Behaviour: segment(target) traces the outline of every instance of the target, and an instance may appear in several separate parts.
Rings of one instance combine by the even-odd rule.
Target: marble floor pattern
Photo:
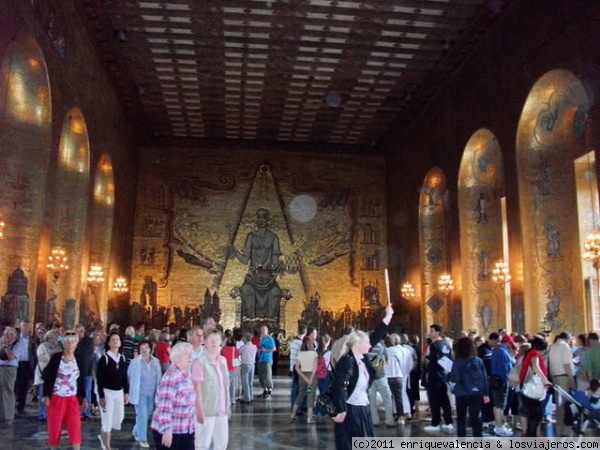
[[[290,411],[289,394],[292,380],[288,377],[279,376],[274,378],[274,387],[272,399],[266,400],[258,399],[249,405],[237,403],[234,407],[230,425],[230,436],[228,449],[250,450],[293,449],[335,449],[333,430],[333,422],[329,419],[323,419],[314,424],[290,420]],[[12,425],[0,424],[0,449],[48,449],[47,440],[46,424],[37,420],[37,403],[29,403],[24,415],[17,416]],[[134,409],[130,405],[126,410],[126,415],[121,431],[113,431],[112,448],[116,450],[136,450],[141,448],[131,434],[135,417]],[[429,423],[424,419],[409,421],[406,425],[389,428],[382,424],[374,429],[376,436],[394,437],[399,436],[428,436],[422,428]],[[83,449],[99,449],[100,445],[97,437],[100,427],[100,416],[93,416],[90,420],[82,423]],[[66,432],[63,432],[63,438],[59,448],[64,449],[70,448],[66,440]],[[551,427],[543,426],[546,432],[551,434]],[[420,407],[423,412],[428,406],[424,403]],[[255,394],[260,392],[255,381]],[[422,391],[422,399],[426,399],[426,395]],[[383,411],[380,415],[383,423]],[[151,449],[154,442],[150,441]]]

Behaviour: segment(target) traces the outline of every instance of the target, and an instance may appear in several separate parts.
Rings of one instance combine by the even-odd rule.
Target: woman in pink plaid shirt
[[[192,345],[182,342],[175,345],[171,351],[172,365],[164,374],[158,387],[155,399],[155,411],[153,415],[151,426],[153,432],[156,448],[160,450],[194,450],[194,434],[195,430],[194,413],[196,396],[190,373],[192,361]]]

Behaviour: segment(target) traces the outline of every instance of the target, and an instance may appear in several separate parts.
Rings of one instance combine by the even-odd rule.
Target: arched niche
[[[504,194],[504,179],[501,149],[493,133],[486,129],[480,129],[471,136],[464,150],[459,172],[458,191],[462,284],[463,330],[475,330],[486,335],[495,330],[506,327],[510,311],[509,296],[505,295],[509,285],[499,285],[492,280],[492,272],[495,262],[505,259],[503,232],[502,198]]]
[[[112,243],[112,236],[114,212],[115,189],[113,167],[110,157],[104,153],[98,161],[94,175],[93,188],[93,194],[90,215],[90,241],[89,266],[97,265],[101,267],[107,281],[88,291],[87,301],[82,303],[81,314],[83,322],[90,322],[92,317],[101,319],[103,323],[107,323],[108,300],[108,292],[111,285],[110,280],[114,280],[120,274],[111,274],[110,269],[110,254]]]
[[[542,76],[532,88],[525,103],[519,123],[516,143],[520,214],[523,250],[523,281],[526,331],[586,330],[585,315],[585,305],[582,276],[581,245],[578,228],[577,193],[574,161],[587,152],[585,123],[590,104],[581,81],[567,70],[553,70]]]
[[[441,274],[451,272],[446,226],[446,214],[448,194],[446,177],[440,168],[434,167],[426,175],[421,190],[419,204],[419,235],[422,294],[423,301],[422,310],[422,329],[426,331],[431,324],[436,323],[443,325],[447,330],[450,320],[449,314],[451,311],[449,304],[452,299],[438,290],[438,280]]]
[[[69,261],[69,269],[60,275],[59,280],[53,280],[52,273],[48,272],[48,281],[51,285],[51,289],[57,296],[56,305],[64,323],[70,325],[77,320],[77,305],[86,287],[84,281],[87,275],[87,252],[85,248],[89,193],[90,189],[90,156],[87,126],[83,115],[79,108],[73,106],[64,117],[59,143],[57,163],[53,189],[54,197],[52,203],[51,248],[59,247],[65,250]]]
[[[32,319],[38,263],[38,257],[50,152],[51,128],[51,112],[50,89],[45,59],[35,40],[21,33],[15,37],[0,56],[0,162],[0,185],[0,221],[5,223],[4,236],[0,258],[0,289],[6,293],[8,275],[20,266],[28,280],[28,293],[30,302],[28,314]]]

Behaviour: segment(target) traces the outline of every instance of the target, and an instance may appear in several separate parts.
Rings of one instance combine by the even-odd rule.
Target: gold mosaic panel
[[[488,130],[482,129],[474,133],[469,140],[464,151],[459,174],[458,188],[462,281],[463,330],[474,330],[485,335],[507,325],[504,290],[510,286],[499,286],[492,279],[492,271],[496,261],[504,259],[503,250],[501,202],[504,190],[504,181],[501,151],[495,136]]]
[[[585,305],[581,267],[581,251],[580,247],[574,160],[586,152],[586,117],[590,106],[582,84],[572,73],[562,70],[554,70],[543,76],[532,88],[522,112],[517,135],[517,162],[519,182],[519,197],[521,225],[523,235],[524,285],[526,330],[534,332],[547,328],[557,331],[565,329],[575,332],[585,331],[585,322],[582,314]]]

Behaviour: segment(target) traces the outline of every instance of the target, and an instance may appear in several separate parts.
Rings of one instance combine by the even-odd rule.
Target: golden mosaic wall
[[[531,89],[519,123],[517,143],[517,162],[519,182],[519,201],[523,243],[525,312],[527,330],[536,331],[546,327],[554,331],[566,329],[575,332],[586,331],[584,318],[585,304],[582,276],[582,244],[579,239],[579,231],[574,160],[588,151],[586,142],[587,112],[590,105],[581,82],[572,73],[562,70],[555,70],[544,75]]]
[[[6,286],[6,281],[11,273],[20,266],[30,281],[35,280],[38,262],[37,256],[40,240],[40,228],[42,224],[43,204],[49,155],[51,107],[50,98],[50,90],[45,63],[40,49],[32,39],[20,34],[2,54],[0,77],[0,96],[2,103],[0,114],[0,177],[0,220],[6,224],[5,235],[0,254],[0,286]],[[33,314],[33,307],[29,307],[29,316]]]
[[[227,329],[240,324],[240,309],[234,300],[248,270],[248,265],[232,257],[232,248],[243,249],[246,237],[257,226],[257,209],[266,207],[271,213],[270,230],[278,236],[285,270],[277,279],[280,288],[291,292],[292,298],[283,304],[281,326],[289,332],[294,332],[301,314],[311,298],[318,293],[321,308],[338,314],[347,306],[357,312],[364,303],[364,288],[370,285],[378,288],[381,302],[386,303],[383,271],[387,264],[386,241],[384,158],[374,157],[290,153],[286,154],[236,149],[233,144],[222,148],[197,150],[144,148],[139,181],[131,291],[131,302],[144,303],[144,283],[149,276],[156,285],[156,297],[159,307],[196,307],[202,303],[206,289],[218,295],[222,312],[221,324]]]
[[[459,173],[458,194],[458,203],[460,226],[460,234],[462,286],[463,330],[474,330],[487,336],[491,331],[506,327],[506,299],[503,291],[509,286],[501,286],[492,281],[492,272],[496,261],[504,259],[503,249],[501,198],[504,193],[504,181],[501,151],[495,136],[488,130],[482,129],[473,134],[465,147]]]
[[[426,176],[421,189],[419,208],[419,232],[421,276],[422,320],[421,329],[426,330],[434,323],[443,325],[448,330],[450,320],[449,313],[452,302],[452,295],[446,295],[438,290],[438,278],[445,272],[451,273],[451,266],[447,238],[446,219],[448,192],[446,179],[441,169],[435,167],[430,170]]]

